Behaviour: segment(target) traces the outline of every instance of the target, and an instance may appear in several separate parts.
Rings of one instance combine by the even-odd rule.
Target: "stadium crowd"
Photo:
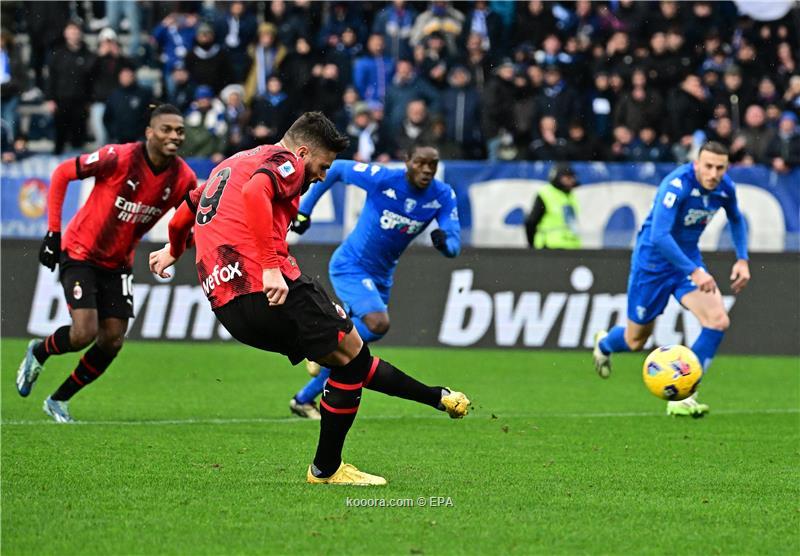
[[[703,140],[714,139],[730,146],[734,164],[767,164],[780,173],[800,164],[800,7],[774,22],[760,22],[741,15],[733,2],[538,1],[410,2],[322,2],[273,0],[269,2],[3,2],[2,63],[3,160],[10,161],[27,154],[26,139],[35,133],[52,138],[55,153],[96,143],[133,141],[143,136],[146,110],[153,99],[177,105],[186,115],[186,140],[181,154],[218,160],[252,145],[278,140],[302,110],[323,110],[351,139],[351,148],[341,156],[362,161],[399,159],[413,142],[425,141],[438,146],[444,159],[641,161],[684,162]],[[19,115],[25,105],[32,116],[24,126]]]

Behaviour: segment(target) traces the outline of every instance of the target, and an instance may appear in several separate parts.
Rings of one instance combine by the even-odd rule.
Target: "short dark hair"
[[[182,112],[178,108],[173,105],[169,104],[152,104],[149,106],[150,112],[150,116],[148,121],[151,122],[155,118],[159,116],[169,114],[174,115],[183,116]]]
[[[722,155],[729,157],[730,155],[728,147],[721,143],[717,141],[709,141],[703,144],[698,153],[698,157],[705,151],[715,154]]]
[[[413,157],[416,151],[427,148],[430,148],[436,151],[438,156],[439,151],[437,147],[433,144],[427,141],[414,141],[410,146],[406,152],[406,159],[409,160]]]
[[[350,143],[349,138],[338,131],[335,126],[321,111],[305,112],[294,122],[285,134],[290,141],[297,145],[305,144],[310,146],[324,149],[338,154],[348,147]]]

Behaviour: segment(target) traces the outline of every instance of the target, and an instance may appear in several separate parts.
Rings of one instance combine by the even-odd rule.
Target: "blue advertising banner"
[[[501,163],[449,161],[441,163],[437,177],[452,185],[457,194],[464,244],[480,247],[524,247],[526,243],[522,224],[526,212],[530,210],[538,189],[546,183],[550,162]],[[676,166],[672,164],[632,163],[585,163],[573,164],[582,186],[575,190],[580,209],[576,224],[585,249],[626,248],[632,246],[636,231],[650,209],[656,184]],[[729,174],[736,183],[740,207],[750,226],[750,250],[766,252],[800,251],[800,168],[788,174],[778,174],[762,166],[730,168]],[[19,238],[40,238],[46,230],[46,191],[50,174],[60,160],[55,157],[33,157],[22,162],[3,165],[2,184],[2,236]],[[339,243],[354,226],[363,204],[364,194],[360,189],[338,184],[322,197],[314,211],[311,228],[303,237],[290,233],[290,242],[317,243]],[[701,248],[707,250],[728,250],[731,246],[725,215],[715,216],[702,239]],[[63,222],[69,221],[93,185],[90,179],[69,189],[63,212]],[[207,160],[193,158],[190,163],[201,181],[207,177],[214,165]],[[149,234],[149,239],[156,241],[164,240],[166,228],[162,223]]]

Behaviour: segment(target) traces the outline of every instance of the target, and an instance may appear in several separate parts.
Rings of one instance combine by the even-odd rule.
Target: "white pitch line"
[[[86,426],[158,426],[181,425],[224,425],[247,424],[292,424],[309,423],[304,419],[289,417],[285,418],[220,418],[176,419],[127,421],[121,420],[89,421],[77,421],[72,424]],[[533,418],[537,419],[550,418],[567,418],[571,419],[592,418],[647,417],[665,417],[664,412],[611,412],[589,413],[519,413],[497,414],[496,420],[501,421],[508,418]],[[710,415],[800,414],[800,408],[769,408],[754,410],[722,410],[712,411]],[[358,417],[358,421],[421,420],[443,419],[442,415],[434,414],[433,415],[367,416]],[[57,425],[52,421],[43,418],[39,420],[4,420],[0,422],[0,426],[22,426]],[[490,410],[480,410],[479,414],[473,417],[484,421],[489,419]]]

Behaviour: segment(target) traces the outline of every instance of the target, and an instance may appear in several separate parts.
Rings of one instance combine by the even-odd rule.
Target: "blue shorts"
[[[345,309],[352,316],[360,318],[369,313],[378,312],[388,312],[388,306],[391,284],[376,282],[368,273],[361,271],[333,272],[330,275],[331,282],[336,293],[340,300],[346,305]]]
[[[667,273],[662,272],[656,273],[632,266],[628,283],[627,316],[629,320],[641,325],[650,323],[663,312],[669,301],[670,294],[680,303],[682,297],[698,288],[687,275],[678,270]]]

